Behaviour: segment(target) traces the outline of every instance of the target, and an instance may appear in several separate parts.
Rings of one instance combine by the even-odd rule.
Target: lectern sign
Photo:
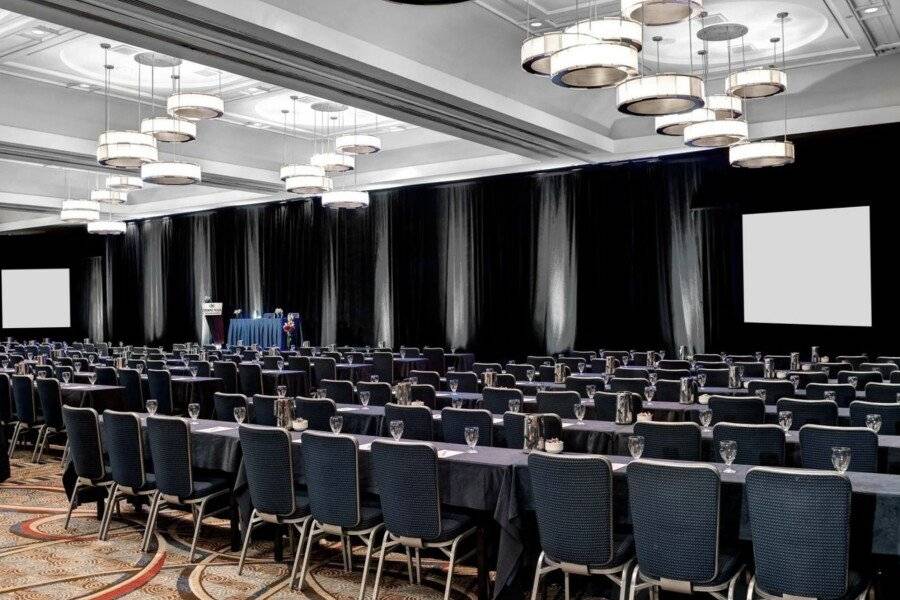
[[[202,316],[220,316],[222,313],[223,303],[219,302],[204,302],[201,304]]]

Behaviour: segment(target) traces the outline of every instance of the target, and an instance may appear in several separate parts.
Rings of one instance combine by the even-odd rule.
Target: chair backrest
[[[900,435],[900,404],[892,404],[876,402],[860,401],[854,401],[849,405],[850,413],[850,424],[854,427],[862,427],[866,426],[866,416],[870,414],[877,414],[881,416],[882,420],[881,428],[879,433],[883,435]]]
[[[649,379],[639,378],[633,378],[633,379],[613,377],[610,381],[610,391],[617,392],[627,391],[638,395],[642,400],[646,398],[644,388],[650,385]]]
[[[320,389],[324,389],[327,397],[336,403],[351,404],[355,403],[354,387],[352,383],[348,381],[338,380],[326,380],[320,381]]]
[[[262,358],[262,368],[271,370],[274,369],[278,369],[278,364],[281,363],[283,367],[286,361],[280,354],[275,356],[271,356],[267,355]]]
[[[747,378],[760,377],[764,377],[764,363],[753,361],[741,362],[743,361],[734,361],[733,365],[742,367],[743,371],[743,376]]]
[[[790,368],[791,360],[791,355],[786,355],[766,354],[764,359],[770,359],[774,368],[777,370],[787,370]]]
[[[700,368],[697,373],[706,375],[706,386],[713,387],[724,387],[728,385],[729,375],[729,369],[722,369]]]
[[[656,374],[659,380],[678,381],[682,378],[692,376],[692,372],[688,369],[657,369]]]
[[[237,364],[230,360],[224,360],[213,362],[213,376],[222,379],[225,393],[237,393],[238,389],[238,385]]]
[[[258,425],[271,427],[276,426],[277,422],[275,414],[275,403],[278,398],[277,396],[260,394],[253,395],[253,402],[252,419],[248,417],[248,422]]]
[[[415,378],[417,383],[430,385],[436,389],[441,389],[440,376],[438,372],[434,371],[410,370],[409,373],[410,378]]]
[[[761,389],[766,391],[766,404],[774,405],[782,398],[791,398],[795,396],[795,390],[791,381],[777,380],[753,380],[748,383],[747,389],[750,394],[755,394],[756,391]]]
[[[688,360],[670,359],[661,359],[658,364],[658,369],[669,370],[690,370],[690,363]]]
[[[837,374],[838,373],[843,370],[850,371],[855,370],[852,364],[848,362],[820,362],[811,366],[812,369],[824,372],[831,378],[836,378]]]
[[[575,391],[583,398],[589,398],[586,389],[588,385],[594,385],[594,391],[605,391],[605,385],[602,379],[598,377],[577,377],[571,376],[566,378],[565,383],[566,390]]]
[[[848,384],[831,384],[811,383],[806,386],[806,399],[824,399],[827,391],[835,391],[835,400],[839,407],[847,407],[856,398],[856,391],[854,387]]]
[[[401,345],[400,350],[404,352],[404,353],[407,358],[417,358],[421,356],[421,353],[418,347],[402,346]]]
[[[59,381],[53,378],[38,378],[35,383],[45,424],[59,431],[64,425],[62,418],[62,399]]]
[[[147,417],[147,432],[157,486],[161,494],[181,498],[189,497],[193,492],[192,456],[190,430],[187,421],[179,417],[155,415]],[[246,464],[246,448],[242,446]]]
[[[725,362],[721,361],[696,361],[696,366],[701,369],[719,370],[723,369],[727,369],[729,365]]]
[[[874,402],[897,403],[900,392],[900,383],[884,383],[870,382],[865,385],[865,401]]]
[[[390,383],[394,382],[393,354],[390,352],[383,352],[377,351],[372,353],[372,374],[377,375],[380,381]]]
[[[69,374],[69,382],[74,381],[74,369],[72,366],[62,365],[58,365],[54,367],[54,376],[58,379],[62,381],[63,379],[63,373],[68,372]]]
[[[167,364],[165,360],[155,360],[151,359],[146,361],[147,369],[150,370],[162,370],[166,368]],[[85,360],[83,359],[75,359],[76,364],[80,360]],[[81,370],[86,370],[83,364]]]
[[[428,369],[443,375],[446,371],[446,363],[444,350],[442,348],[428,347],[423,347],[423,356],[428,360]]]
[[[493,446],[493,417],[489,411],[482,409],[467,409],[463,408],[457,409],[448,407],[441,410],[441,422],[444,441],[448,443],[461,444],[466,444],[465,431],[466,427],[477,427],[479,431],[478,446]]]
[[[864,371],[875,371],[881,373],[883,380],[889,380],[892,373],[898,370],[898,366],[892,362],[879,362],[877,363],[865,362],[860,364],[859,370]]]
[[[765,405],[762,399],[755,397],[713,396],[709,398],[709,407],[712,412],[712,423],[721,423],[760,424],[765,423]]]
[[[779,412],[784,410],[791,411],[792,415],[791,430],[798,430],[805,425],[811,424],[820,425],[837,425],[838,407],[835,402],[827,400],[804,400],[783,398],[777,401],[777,408]]]
[[[8,423],[12,421],[12,403],[12,391],[9,376],[5,373],[0,373],[0,423]]]
[[[656,390],[654,396],[654,401],[661,402],[680,402],[681,386],[680,379],[676,380],[672,379],[665,379],[661,378],[655,384]]]
[[[715,467],[710,465],[682,465],[643,460],[630,462],[627,468],[628,486],[636,554],[641,573],[654,578],[663,578],[683,582],[702,583],[714,580],[719,572],[719,545],[720,477]]]
[[[211,370],[210,363],[205,360],[192,360],[188,363],[190,367],[196,369],[198,377],[211,377]]]
[[[615,421],[617,410],[617,399],[618,393],[612,392],[597,392],[594,396],[593,400],[594,404],[594,418],[598,420],[607,421]],[[636,420],[637,415],[641,410],[642,403],[641,396],[630,392],[632,421]]]
[[[839,371],[837,374],[837,383],[848,383],[849,377],[854,376],[857,378],[856,390],[865,390],[866,385],[873,382],[878,383],[883,382],[883,377],[881,373],[876,371],[857,371]]]
[[[17,418],[17,420],[25,424],[31,425],[35,423],[37,419],[36,407],[34,393],[34,384],[31,376],[27,375],[13,375],[12,380],[12,389]]]
[[[731,360],[733,365],[736,362],[755,362],[755,355],[747,354],[726,354],[727,359]]]
[[[434,437],[434,421],[431,411],[428,407],[407,405],[403,406],[389,402],[384,408],[384,417],[382,421],[382,435],[389,435],[389,423],[394,420],[401,420],[405,424],[402,439],[409,440],[432,441]]]
[[[361,518],[361,497],[359,479],[358,442],[354,437],[347,435],[336,435],[307,431],[302,436],[302,455],[312,516],[319,523],[350,529],[358,525]]]
[[[310,362],[312,366],[312,383],[313,387],[318,388],[322,387],[325,380],[336,380],[336,359],[329,357],[321,356],[311,358]]]
[[[124,388],[123,393],[124,406],[127,411],[140,412],[144,411],[143,388],[140,374],[136,369],[128,368],[123,368],[118,370],[118,377],[120,384]]]
[[[117,386],[119,383],[117,373],[115,368],[106,366],[97,366],[93,369],[96,375],[96,384],[101,385]]]
[[[173,411],[171,384],[171,374],[166,370],[149,369],[147,373],[148,377],[148,385],[150,398],[156,399],[158,403],[158,414],[170,415]]]
[[[262,374],[262,369],[260,365],[255,363],[241,363],[238,367],[239,388],[241,393],[249,397],[250,396],[264,393]]]
[[[748,465],[781,466],[785,465],[785,435],[778,425],[770,424],[752,424],[718,423],[713,428],[713,450],[712,455],[715,462],[722,462],[721,456],[718,451],[719,443],[725,440],[732,440],[736,442],[737,452],[735,463]]]
[[[438,475],[438,457],[434,447],[426,443],[397,442],[377,439],[372,444],[372,461],[375,480],[380,495],[385,527],[395,536],[426,540],[437,538],[442,530],[440,491]]]
[[[613,482],[611,464],[607,458],[599,456],[552,455],[544,453],[531,453],[528,458],[528,468],[532,494],[532,501],[537,521],[542,549],[556,561],[586,566],[605,565],[612,559],[614,550],[612,490]],[[590,489],[592,493],[585,495],[584,489]]]
[[[500,363],[478,362],[474,362],[472,366],[472,372],[476,373],[479,378],[489,369],[495,373],[499,373],[504,369]]]
[[[614,370],[614,377],[622,379],[649,379],[650,371],[644,368],[636,368],[632,366],[627,367],[619,367]]]
[[[526,363],[530,364],[536,369],[545,364],[555,365],[556,360],[551,356],[546,356],[530,355],[526,357]]]
[[[103,458],[103,449],[99,427],[98,413],[93,408],[82,407],[63,406],[63,417],[69,442],[71,459],[77,476],[92,481],[98,481],[104,478],[106,474]]]
[[[327,398],[311,398],[299,397],[295,399],[295,412],[296,416],[307,420],[310,429],[322,431],[330,431],[330,418],[338,413],[334,401]]]
[[[240,425],[239,433],[248,487],[252,504],[257,511],[266,515],[287,516],[295,512],[295,505],[293,461],[290,433],[280,428],[252,425]]]
[[[878,435],[865,427],[844,427],[813,425],[805,425],[799,430],[799,435],[803,468],[832,470],[834,468],[831,459],[833,447],[848,447],[851,451],[849,470],[853,471],[874,473],[878,471]]]
[[[410,397],[411,401],[418,402],[422,402],[427,407],[432,410],[437,408],[437,401],[435,388],[429,384],[416,384],[411,386]]]
[[[287,367],[289,370],[304,371],[309,375],[311,371],[311,365],[309,357],[305,356],[289,356],[287,359]]]
[[[826,373],[819,371],[799,371],[788,371],[788,379],[793,376],[798,377],[798,389],[805,389],[810,383],[829,384],[829,379]]]
[[[578,357],[559,357],[556,362],[567,366],[570,372],[579,372],[579,365],[583,365],[587,366],[587,362],[586,359]]]
[[[137,490],[143,487],[146,482],[145,462],[142,430],[139,416],[135,413],[106,410],[103,416],[104,437],[108,454],[110,468],[113,480],[121,486]]]
[[[593,359],[597,357],[597,353],[594,351],[572,350],[568,352],[569,356],[582,359],[588,363]]]
[[[722,354],[702,353],[698,353],[693,356],[693,359],[698,362],[722,362]]]
[[[524,395],[522,391],[515,388],[485,387],[482,391],[482,407],[491,413],[497,415],[501,415],[509,410],[509,401],[516,398],[520,403],[520,410],[524,410]]]
[[[516,379],[514,375],[510,373],[500,373],[496,375],[495,384],[497,387],[514,388],[516,384]]]
[[[215,392],[213,397],[214,409],[214,418],[220,421],[235,422],[234,412],[234,408],[240,406],[247,407],[247,399],[244,395],[220,392]]]
[[[570,419],[575,418],[574,409],[574,405],[582,403],[581,397],[579,393],[574,391],[545,391],[538,392],[536,397],[538,412],[556,414],[565,419]]]
[[[448,383],[455,380],[458,383],[457,392],[464,393],[477,393],[479,383],[478,376],[473,372],[450,372],[445,376]]]
[[[760,590],[777,597],[790,594],[797,597],[820,598],[837,598],[845,596],[848,582],[848,559],[850,543],[851,480],[834,473],[756,467],[747,472],[745,481],[750,527],[752,533],[756,583]]]
[[[507,448],[522,449],[524,446],[524,420],[526,416],[522,411],[517,413],[507,412],[503,416],[503,420],[504,436]],[[562,434],[562,422],[559,416],[554,414],[538,414],[541,433],[541,437],[545,439],[560,438]]]
[[[535,367],[530,364],[507,364],[505,368],[508,374],[512,374],[517,381],[526,381],[528,377],[528,372],[535,372]]]
[[[645,440],[644,450],[642,456],[651,459],[687,460],[700,460],[702,438],[700,425],[692,422],[639,422],[634,423],[634,434],[643,436]]]
[[[392,389],[390,384],[385,382],[365,382],[361,381],[357,383],[357,393],[369,392],[370,396],[369,404],[372,406],[383,406],[392,400]]]

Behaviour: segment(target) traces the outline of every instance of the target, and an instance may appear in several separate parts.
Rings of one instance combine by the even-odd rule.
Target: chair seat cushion
[[[277,517],[279,522],[290,522],[305,518],[310,515],[310,510],[309,499],[305,492],[295,492],[295,511],[289,515]]]
[[[868,580],[862,576],[861,576],[859,572],[850,570],[852,571],[848,571],[848,581],[846,593],[836,598],[829,600],[852,600],[858,597],[865,589],[868,584]],[[757,583],[757,587],[760,591],[765,592],[761,587]]]
[[[613,553],[611,559],[604,564],[593,564],[587,566],[592,569],[610,569],[622,565],[634,556],[634,539],[632,535],[628,534],[614,535],[613,544]],[[547,557],[550,561],[559,562],[556,558],[548,554]]]
[[[193,482],[193,492],[186,500],[192,500],[201,498],[230,488],[231,484],[230,480],[225,477],[205,476],[201,479],[195,478]]]
[[[360,521],[356,529],[364,530],[375,526],[383,521],[383,516],[380,505],[361,505]]]
[[[451,540],[461,534],[474,527],[474,520],[470,517],[463,514],[442,510],[441,515],[441,532],[437,537],[425,541],[438,543]]]
[[[735,550],[724,548],[720,548],[719,555],[719,566],[717,576],[710,582],[695,583],[697,587],[713,587],[721,585],[727,582],[734,577],[743,564],[740,553]]]

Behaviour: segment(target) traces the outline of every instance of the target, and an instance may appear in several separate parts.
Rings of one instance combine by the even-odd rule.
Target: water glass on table
[[[596,385],[592,384],[587,384],[585,387],[585,392],[587,396],[589,399],[593,399],[594,396],[596,392]]]
[[[476,426],[470,426],[464,428],[464,434],[465,440],[469,448],[468,453],[478,453],[475,449],[478,443],[479,437],[479,428]]]
[[[246,418],[246,407],[242,406],[236,406],[233,410],[235,421],[239,424],[243,424]]]
[[[196,378],[198,374],[198,368],[195,366],[191,366],[189,369],[191,377]]]
[[[645,442],[644,436],[636,435],[628,436],[628,448],[632,458],[639,459],[643,453]]]
[[[577,420],[578,425],[583,425],[586,411],[586,405],[579,401],[573,405],[573,410],[574,414]]]
[[[332,433],[337,434],[341,432],[343,424],[343,415],[335,415],[330,417],[329,422]]]
[[[188,406],[188,413],[190,417],[191,421],[190,421],[192,425],[196,425],[198,423],[197,419],[199,415],[200,411],[200,405],[197,403],[190,403]]]
[[[585,363],[583,362],[578,362],[577,365],[578,372],[581,374],[583,374],[585,369]]]
[[[148,413],[152,416],[156,415],[158,408],[158,401],[154,399],[148,399],[146,402],[146,408]]]
[[[655,395],[657,389],[655,385],[644,386],[644,394],[646,401],[648,405],[652,404],[653,399]]]
[[[68,384],[71,378],[71,373],[67,370],[62,372],[61,376],[64,384]]]
[[[404,429],[404,421],[400,420],[392,420],[389,424],[389,430],[391,435],[395,441],[399,441],[402,437]]]
[[[510,412],[519,413],[521,409],[521,400],[518,398],[511,398],[508,402],[508,407]]]
[[[857,386],[859,380],[857,376],[849,376],[846,382],[853,386],[854,390],[858,390]]]
[[[370,391],[362,391],[358,393],[360,403],[364,409],[368,409],[368,405],[370,401]]]
[[[703,428],[703,431],[709,431],[709,427],[711,423],[712,419],[712,411],[708,408],[701,409],[699,414],[700,422]]]
[[[276,388],[276,393],[279,398],[285,398],[287,394],[287,386],[285,385],[278,385]]]
[[[87,377],[88,381],[90,385],[94,385],[97,377],[95,372],[90,372]]]
[[[778,423],[784,432],[786,438],[790,438],[790,429],[792,425],[792,412],[787,410],[783,410],[778,412]]]
[[[882,416],[879,414],[867,414],[865,419],[866,427],[875,433],[878,434],[882,425]]]
[[[737,442],[734,440],[721,440],[719,446],[720,455],[726,466],[723,472],[724,473],[732,474],[737,472],[731,467],[736,458],[737,450]]]
[[[834,467],[838,474],[843,475],[848,470],[851,459],[851,449],[848,447],[832,447],[832,454],[831,459]]]

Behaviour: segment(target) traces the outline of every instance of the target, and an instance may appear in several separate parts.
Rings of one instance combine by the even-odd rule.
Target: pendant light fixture
[[[294,164],[285,164],[280,171],[280,178],[284,183],[286,191],[306,197],[318,195],[333,190],[333,182],[326,174],[322,167],[309,164]],[[296,114],[298,95],[291,96],[292,104],[292,122],[293,130],[296,137]],[[318,143],[317,130],[318,113],[315,113],[313,128],[313,142],[314,154]]]
[[[717,118],[740,118],[743,114],[743,102],[741,98],[729,95],[724,94],[711,94],[706,96],[706,108],[715,112]]]
[[[788,84],[785,70],[776,68],[774,63],[777,63],[777,37],[770,40],[773,44],[773,65],[750,68],[746,68],[745,46],[742,38],[742,53],[744,65],[743,69],[734,73],[729,73],[726,81],[725,90],[727,94],[746,99],[752,99],[769,97],[783,92]]]
[[[60,218],[63,222],[81,224],[92,222],[100,219],[100,206],[98,202],[92,200],[72,199],[63,199],[60,215]]]
[[[111,46],[107,43],[102,43],[101,47],[104,53],[105,120],[104,132],[99,136],[96,157],[99,164],[106,167],[127,169],[138,168],[145,164],[158,160],[158,152],[155,139],[151,136],[137,131],[115,130],[110,129],[109,109],[110,97],[110,83],[111,71],[115,68],[108,61],[108,52]]]
[[[112,175],[106,178],[106,188],[112,190],[125,192],[138,190],[143,188],[143,181],[138,177],[126,175]]]
[[[202,170],[198,164],[179,161],[175,152],[173,144],[172,160],[142,165],[141,170],[141,177],[144,182],[160,185],[190,185],[202,182]],[[173,91],[177,91],[180,87],[180,76],[176,71],[174,67],[171,77]],[[168,143],[178,143],[173,141]]]
[[[111,204],[124,204],[127,200],[128,195],[127,192],[108,189],[96,189],[91,191],[90,197],[92,201]]]
[[[93,190],[91,193],[91,199],[98,202],[98,206],[101,210],[105,205],[107,214],[105,220],[98,211],[98,219],[87,222],[87,230],[89,234],[112,235],[116,235],[124,233],[126,228],[125,223],[112,218],[112,205],[124,202],[127,194],[123,192],[112,192],[108,190]],[[122,198],[120,200],[116,194],[121,194]],[[114,195],[110,196],[103,192],[107,192]]]
[[[166,109],[168,114],[172,116],[193,121],[218,118],[224,115],[225,110],[221,84],[221,72],[219,72],[218,95],[198,93],[182,93],[180,87],[168,98]]]
[[[621,0],[621,12],[624,17],[629,18],[649,26],[655,26],[675,24],[689,18],[702,10],[703,4],[702,0]]]
[[[141,75],[143,66],[149,66],[151,77],[150,93],[151,103],[151,116],[141,121],[141,131],[152,136],[159,141],[166,142],[187,142],[195,140],[197,136],[197,125],[193,122],[183,119],[166,115],[161,116],[155,115],[155,73],[156,67],[174,69],[181,64],[181,59],[150,52],[144,52],[136,55],[134,59],[138,64],[138,86],[140,99],[141,83]]]
[[[369,203],[369,193],[364,191],[340,190],[327,192],[322,195],[322,206],[335,209],[343,208],[348,209],[355,209],[368,207]]]
[[[684,113],[680,113],[655,117],[655,126],[657,134],[672,136],[679,136],[683,135],[685,128],[690,125],[696,123],[715,119],[715,114],[705,107],[696,109]],[[697,52],[701,59],[705,59],[707,52],[704,48]],[[704,66],[704,86],[706,86],[708,79],[708,70]],[[693,73],[693,63],[691,63],[691,73]]]
[[[325,133],[323,140],[323,152],[314,154],[310,160],[310,164],[322,168],[326,174],[350,172],[355,168],[355,161],[354,156],[341,154],[337,152],[333,145],[331,134],[331,124],[339,119],[342,114],[348,109],[347,105],[324,101],[315,103],[311,106],[312,110],[321,115],[324,122],[323,129]]]
[[[335,143],[336,151],[341,154],[352,155],[365,155],[377,153],[382,149],[382,142],[380,138],[374,135],[363,135],[358,133],[358,109],[353,108],[354,122],[354,134],[337,136]]]
[[[557,30],[526,37],[521,46],[520,58],[522,67],[527,73],[540,76],[550,76],[551,70],[550,62],[551,56],[563,48],[564,38],[573,36],[576,34],[566,34]]]

